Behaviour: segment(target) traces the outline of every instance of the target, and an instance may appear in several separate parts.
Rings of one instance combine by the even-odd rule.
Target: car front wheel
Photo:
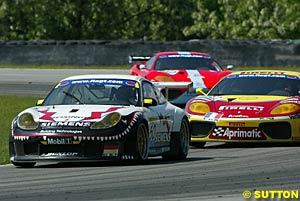
[[[139,161],[142,161],[147,159],[148,157],[148,153],[149,149],[148,144],[148,132],[146,127],[144,123],[141,123],[138,127],[136,135],[136,155],[135,159]]]
[[[162,156],[163,160],[182,160],[186,158],[188,154],[189,150],[190,136],[190,130],[188,121],[185,119],[183,119],[181,125],[180,132],[175,134],[174,132],[171,136],[171,143],[170,152],[167,153]]]

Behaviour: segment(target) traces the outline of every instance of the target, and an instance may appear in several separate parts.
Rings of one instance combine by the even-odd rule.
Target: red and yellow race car
[[[203,147],[207,141],[238,142],[300,142],[300,73],[296,72],[275,70],[261,70],[259,71],[247,71],[235,72],[225,77],[208,92],[208,94],[198,96],[189,100],[186,106],[186,111],[188,114],[191,125],[191,145],[198,147]]]
[[[197,52],[160,52],[151,57],[129,56],[129,62],[136,61],[144,61],[139,63],[135,63],[132,67],[130,73],[132,75],[138,75],[144,77],[150,81],[163,82],[193,82],[193,86],[196,88],[200,87],[209,89],[213,87],[221,78],[231,73],[230,69],[234,66],[229,64],[225,70],[219,65],[217,61],[212,58],[209,54]],[[169,100],[177,97],[187,90],[186,88],[176,88],[172,89],[169,89]]]

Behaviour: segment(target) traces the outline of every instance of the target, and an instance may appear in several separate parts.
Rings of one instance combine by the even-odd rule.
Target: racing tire
[[[178,133],[172,133],[171,137],[170,150],[171,151],[166,154],[162,155],[162,159],[165,160],[182,160],[186,159],[187,156],[189,151],[190,135],[190,127],[188,121],[185,119],[183,119],[181,125],[180,132]]]
[[[146,127],[144,123],[140,123],[137,129],[136,135],[136,139],[135,143],[136,143],[135,149],[136,151],[135,156],[135,160],[139,161],[143,161],[147,159],[148,157],[149,149],[148,136],[148,132]]]
[[[205,141],[201,141],[199,142],[190,142],[190,146],[192,146],[198,148],[203,148],[205,146],[206,142]]]

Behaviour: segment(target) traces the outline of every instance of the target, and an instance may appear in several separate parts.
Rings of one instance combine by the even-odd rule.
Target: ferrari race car
[[[160,156],[164,159],[169,160],[186,159],[189,150],[190,134],[190,126],[185,111],[169,103],[154,84],[142,77],[126,75],[83,75],[69,77],[63,80],[56,85],[46,98],[37,102],[37,106],[29,108],[21,112],[12,120],[11,133],[9,141],[10,159],[15,166],[30,167],[34,166],[36,162],[47,161],[94,161],[120,159],[141,161],[153,156]]]
[[[259,71],[244,71],[232,73],[224,78],[205,95],[200,95],[192,99],[187,103],[186,108],[189,118],[191,126],[191,145],[198,147],[203,147],[207,141],[238,142],[300,142],[300,72],[294,72],[275,70],[271,71],[263,70]]]
[[[132,75],[138,75],[144,77],[150,81],[163,82],[193,82],[194,88],[206,88],[210,89],[223,77],[231,73],[230,69],[234,66],[230,65],[224,70],[209,54],[196,52],[159,52],[152,57],[130,56],[129,58],[129,62],[136,61],[144,61],[133,64],[130,73]],[[177,97],[187,90],[186,88],[175,88],[169,90],[169,99],[173,99]]]

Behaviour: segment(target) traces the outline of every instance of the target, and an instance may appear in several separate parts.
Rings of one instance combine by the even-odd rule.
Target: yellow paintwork
[[[192,137],[190,141],[195,142],[207,141],[214,142],[212,141],[219,142],[267,142],[265,141],[272,142],[300,142],[300,118],[291,119],[288,115],[284,117],[281,117],[282,119],[262,118],[220,118],[214,121],[216,127],[228,127],[232,128],[237,127],[242,129],[243,127],[258,128],[260,123],[271,122],[283,122],[285,121],[291,124],[291,139],[272,139],[263,133],[267,138],[264,140],[249,140],[215,139],[209,138],[209,135],[205,137]],[[246,96],[240,95],[228,95],[224,96],[217,100],[222,100],[226,101],[229,99],[235,99],[231,102],[256,102],[273,101],[278,101],[283,100],[287,98],[286,96],[260,96],[244,95]],[[275,70],[255,70],[253,71],[242,71],[234,72],[230,75],[247,74],[260,74],[287,75],[300,77],[300,72],[287,71]],[[190,122],[197,121],[208,121],[204,119],[204,115],[192,115],[188,118]],[[213,133],[211,131],[210,135]],[[197,101],[195,98],[195,102]]]

